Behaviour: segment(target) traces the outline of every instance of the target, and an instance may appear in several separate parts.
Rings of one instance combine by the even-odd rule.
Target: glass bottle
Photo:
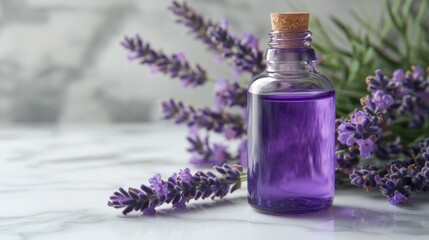
[[[315,67],[315,54],[311,46],[311,32],[305,29],[288,29],[270,31],[270,38],[269,47],[266,52],[266,70],[255,78],[249,86],[248,95],[248,155],[249,159],[248,176],[248,201],[251,206],[263,212],[278,214],[301,213],[308,213],[326,210],[332,205],[335,183],[335,93],[333,83],[329,79],[318,72]]]

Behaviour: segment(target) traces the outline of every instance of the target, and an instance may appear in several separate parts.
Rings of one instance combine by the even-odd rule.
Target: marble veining
[[[159,123],[142,125],[123,125],[112,127],[81,127],[77,128],[27,127],[0,130],[0,240],[56,239],[203,239],[245,239],[402,239],[407,236],[413,239],[426,239],[429,235],[429,196],[421,194],[413,197],[413,203],[406,207],[398,207],[389,205],[384,197],[376,192],[366,193],[359,189],[338,189],[335,196],[334,205],[329,211],[321,214],[298,216],[272,216],[256,212],[247,205],[246,190],[242,189],[222,200],[214,201],[205,200],[189,204],[187,210],[178,210],[162,207],[155,218],[133,213],[125,217],[118,211],[106,206],[109,195],[119,187],[138,186],[157,172],[167,176],[181,168],[187,166],[186,142],[183,137],[186,130],[172,125]]]

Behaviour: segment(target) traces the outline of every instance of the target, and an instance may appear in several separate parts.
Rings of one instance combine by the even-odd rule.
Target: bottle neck
[[[266,71],[269,72],[290,72],[295,71],[293,72],[308,71],[315,71],[315,66],[314,61],[268,61],[266,65]]]
[[[267,71],[271,72],[276,71],[303,71],[314,70],[314,60],[316,60],[315,53],[311,45],[312,40],[310,31],[271,31],[270,34],[269,48],[267,49],[265,58],[267,63]]]

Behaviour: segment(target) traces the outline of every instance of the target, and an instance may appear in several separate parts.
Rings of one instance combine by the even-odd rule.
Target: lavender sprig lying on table
[[[139,188],[129,188],[128,191],[121,188],[111,196],[107,206],[125,209],[121,212],[125,215],[132,211],[140,211],[147,215],[152,215],[156,213],[156,208],[164,204],[170,204],[175,208],[185,208],[187,203],[191,200],[195,200],[209,198],[213,200],[216,198],[222,198],[228,194],[233,192],[241,187],[241,181],[247,176],[242,173],[242,168],[238,166],[223,165],[222,167],[214,167],[220,176],[215,175],[214,173],[209,171],[205,172],[199,171],[192,175],[189,169],[180,170],[178,174],[174,173],[167,181],[162,180],[159,173],[149,180],[149,186],[144,184]]]

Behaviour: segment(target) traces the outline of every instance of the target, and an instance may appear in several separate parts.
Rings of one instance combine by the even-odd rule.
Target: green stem
[[[363,96],[362,93],[350,91],[339,89],[337,89],[336,92],[338,96],[350,97],[354,98],[359,99]]]
[[[339,150],[335,152],[335,154],[339,154],[344,153],[348,151],[347,149],[341,149],[343,150]]]
[[[244,172],[240,174],[240,181],[242,182],[247,181],[247,172]]]

